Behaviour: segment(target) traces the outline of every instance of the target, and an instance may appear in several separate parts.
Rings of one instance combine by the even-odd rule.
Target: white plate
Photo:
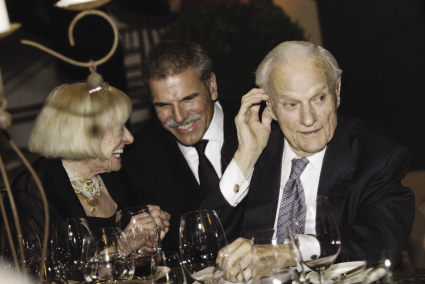
[[[328,281],[335,277],[339,276],[340,274],[348,271],[357,267],[361,265],[364,265],[366,263],[363,261],[355,261],[351,262],[348,262],[335,264],[330,266],[327,271],[326,271],[324,276],[326,281]],[[346,279],[344,283],[357,283],[362,282],[364,275],[364,273],[359,273],[357,274],[352,276]],[[309,273],[308,273],[306,277],[309,281],[315,284],[321,283],[319,281],[319,275],[317,272],[313,271]]]

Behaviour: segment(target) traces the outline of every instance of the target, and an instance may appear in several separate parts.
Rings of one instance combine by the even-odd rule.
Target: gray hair
[[[287,64],[299,58],[306,58],[306,57],[319,59],[324,65],[328,72],[328,79],[330,79],[333,86],[337,83],[337,79],[342,75],[342,71],[333,55],[327,50],[310,42],[300,41],[286,41],[277,46],[267,54],[256,70],[256,84],[268,93],[270,92],[269,83],[270,73],[273,68],[272,67],[278,64],[282,65]]]
[[[201,79],[207,88],[209,84],[212,72],[213,72],[211,59],[198,43],[187,41],[174,41],[168,40],[159,43],[151,49],[142,64],[142,71],[146,87],[149,79],[164,79],[170,76],[182,73],[191,67],[199,69]]]

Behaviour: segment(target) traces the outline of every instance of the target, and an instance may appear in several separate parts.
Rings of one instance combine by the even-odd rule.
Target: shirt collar
[[[323,161],[327,146],[325,146],[325,148],[319,152],[316,153],[306,158],[309,160],[309,164],[316,170],[320,170],[322,166]],[[283,155],[284,167],[287,166],[291,167],[292,159],[296,158],[300,158],[294,153],[287,140],[288,139],[284,139],[284,150]]]
[[[214,103],[214,114],[209,127],[204,135],[202,139],[211,140],[219,142],[223,142],[224,140],[224,127],[223,129],[224,121],[224,117],[222,107],[218,101]]]

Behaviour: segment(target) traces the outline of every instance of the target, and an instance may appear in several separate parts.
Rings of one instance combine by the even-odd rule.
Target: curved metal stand
[[[71,46],[75,45],[73,34],[74,27],[79,20],[83,17],[89,15],[97,15],[102,17],[109,22],[113,29],[114,35],[114,40],[112,48],[106,56],[96,61],[82,62],[71,59],[61,54],[38,43],[28,40],[21,40],[21,44],[29,45],[35,47],[60,59],[66,62],[77,66],[84,67],[92,68],[102,64],[109,60],[116,50],[118,43],[118,30],[115,24],[109,16],[105,13],[101,11],[95,10],[86,10],[88,11],[83,11],[76,15],[70,25],[68,31],[68,36]]]
[[[7,101],[3,94],[3,86],[0,73],[0,125],[1,131],[13,149],[17,154],[31,174],[39,190],[41,195],[45,213],[45,221],[44,236],[42,244],[41,264],[41,268],[44,267],[47,251],[49,236],[49,213],[48,204],[44,189],[40,181],[33,168],[14,142],[6,130],[11,124],[11,115],[5,111],[7,105]],[[111,49],[107,55],[100,59],[95,61],[91,60],[87,62],[82,62],[71,59],[38,43],[28,40],[21,40],[22,44],[33,46],[66,62],[81,67],[88,67],[92,73],[95,73],[96,67],[108,61],[115,52],[118,45],[118,30],[112,19],[104,12],[96,10],[84,10],[75,16],[70,25],[68,31],[68,36],[71,46],[75,46],[73,35],[74,27],[79,20],[85,16],[90,15],[97,15],[102,17],[110,23],[114,33],[114,41]],[[10,205],[17,231],[22,273],[26,273],[25,264],[25,256],[23,251],[22,238],[22,233],[16,208],[11,191],[4,164],[0,156],[0,169],[2,177],[5,182],[6,191],[9,199]],[[15,245],[14,246],[9,224],[4,206],[3,200],[0,197],[0,207],[4,222],[7,235],[11,249],[15,266],[18,270],[19,266]],[[39,283],[43,283],[44,274],[40,273]]]

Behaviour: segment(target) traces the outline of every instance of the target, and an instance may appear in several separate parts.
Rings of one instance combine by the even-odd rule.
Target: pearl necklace
[[[85,179],[81,178],[74,172],[66,167],[64,167],[67,173],[70,180],[72,186],[76,194],[83,194],[85,202],[90,206],[90,212],[94,213],[98,204],[101,193],[102,187],[101,183],[101,179],[99,175],[94,176],[90,179]]]

